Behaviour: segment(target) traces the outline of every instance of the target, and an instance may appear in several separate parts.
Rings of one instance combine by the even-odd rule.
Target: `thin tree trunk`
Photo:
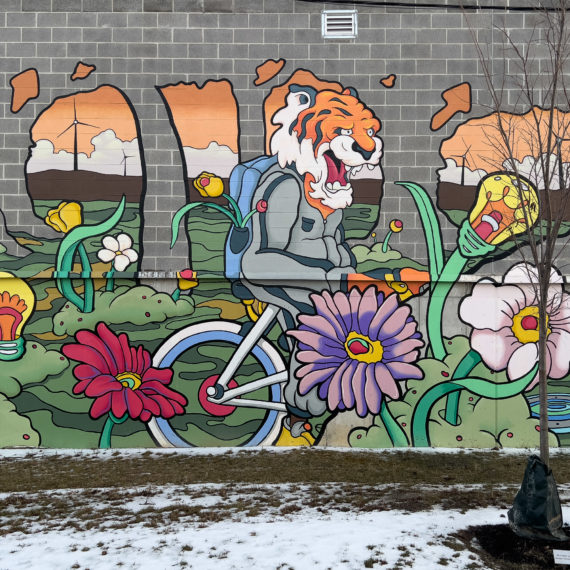
[[[540,457],[545,464],[549,469],[549,448],[548,425],[548,372],[546,368],[546,355],[547,347],[546,342],[548,334],[547,312],[548,298],[548,288],[550,277],[550,270],[542,265],[539,269],[539,274],[540,278],[538,303],[539,311],[539,341],[538,345],[539,353],[539,396],[540,416],[539,420],[540,434]]]

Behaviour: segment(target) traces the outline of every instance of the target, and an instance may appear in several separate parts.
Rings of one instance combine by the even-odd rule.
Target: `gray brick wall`
[[[323,78],[356,87],[364,101],[373,108],[381,120],[386,152],[383,161],[386,182],[381,225],[401,213],[412,231],[400,240],[407,254],[424,261],[426,253],[413,203],[393,181],[414,179],[435,195],[436,169],[443,165],[437,150],[442,139],[450,135],[464,116],[458,116],[437,133],[430,132],[430,118],[442,106],[441,91],[466,80],[472,84],[474,102],[487,103],[481,69],[463,13],[451,9],[359,7],[359,38],[352,40],[323,40],[320,35],[320,13],[323,8],[336,9],[340,6],[289,0],[0,0],[0,205],[10,229],[29,223],[37,235],[46,231],[46,226],[30,214],[23,174],[30,126],[37,114],[58,96],[106,82],[122,88],[135,106],[141,125],[148,177],[145,211],[145,249],[144,270],[173,270],[185,266],[185,249],[181,244],[170,251],[166,228],[173,212],[185,202],[181,158],[166,112],[155,86],[172,82],[228,78],[233,84],[240,107],[242,159],[248,159],[263,151],[262,101],[274,84],[284,81],[297,68],[307,68]],[[501,37],[491,29],[505,24],[519,31],[521,41],[526,40],[536,17],[532,14],[479,11],[468,16],[476,34],[493,56],[500,57]],[[31,66],[40,71],[41,95],[16,115],[10,113],[10,77]],[[254,87],[255,69],[265,58],[287,58],[287,65],[277,79],[261,87]],[[69,76],[79,59],[97,66],[97,71],[84,81],[72,83]],[[390,72],[399,75],[395,89],[384,89],[378,81]],[[442,217],[445,239],[451,247],[457,231]],[[475,105],[471,116],[485,113],[485,107]],[[0,240],[6,237],[0,222]]]

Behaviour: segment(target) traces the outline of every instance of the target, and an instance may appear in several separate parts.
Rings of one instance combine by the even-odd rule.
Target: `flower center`
[[[349,357],[355,360],[368,363],[378,362],[381,361],[384,352],[380,341],[373,341],[369,338],[367,336],[361,335],[353,331],[349,333],[344,345]]]
[[[131,372],[124,372],[126,373],[121,373],[116,376],[116,379],[125,387],[135,390],[140,387],[142,383],[141,378],[138,374]]]
[[[115,255],[118,256],[122,255],[122,252],[121,251],[117,251],[116,250]]]
[[[529,306],[522,310],[513,317],[512,331],[519,341],[524,344],[532,342],[535,343],[539,341],[539,312],[537,306]],[[547,336],[550,334],[551,330],[548,326],[548,316],[547,314],[546,319]]]

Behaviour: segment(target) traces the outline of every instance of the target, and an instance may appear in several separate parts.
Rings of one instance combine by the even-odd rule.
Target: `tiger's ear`
[[[356,98],[359,98],[358,93],[355,88],[351,87],[348,87],[344,89],[343,94],[348,95],[350,95]]]
[[[315,103],[317,92],[313,87],[307,86],[301,86],[293,83],[289,88],[289,94],[287,98],[287,102],[288,106],[295,107],[299,113],[300,112],[314,105]]]

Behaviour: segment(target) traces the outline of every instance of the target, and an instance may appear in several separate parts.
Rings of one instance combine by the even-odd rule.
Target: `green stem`
[[[115,270],[113,266],[106,274],[107,281],[106,284],[105,290],[111,293],[114,289],[114,278]]]
[[[206,204],[206,206],[217,210],[224,214],[224,215],[230,219],[235,226],[239,226],[239,224],[235,216],[226,208],[217,204]]]
[[[538,362],[526,375],[515,381],[503,384],[499,384],[477,377],[469,377],[441,383],[430,388],[421,398],[415,408],[412,420],[412,447],[430,447],[428,428],[429,417],[432,409],[439,399],[453,392],[464,389],[476,395],[495,400],[509,398],[522,393],[533,380],[538,369]]]
[[[86,251],[83,242],[80,242],[77,249],[81,263],[82,269],[82,276],[84,280],[84,293],[83,297],[84,303],[83,312],[88,313],[92,312],[94,308],[94,283],[91,277],[91,265]]]
[[[221,194],[226,198],[228,202],[232,207],[235,213],[238,223],[239,221],[240,227],[243,227],[242,213],[236,201],[229,194],[225,193]]]
[[[180,288],[177,288],[172,294],[172,298],[175,302],[179,300],[181,293],[181,292]]]
[[[451,289],[458,279],[470,258],[480,258],[494,251],[497,247],[487,243],[481,239],[466,219],[460,227],[457,242],[457,247],[445,264],[432,290],[428,307],[427,329],[429,342],[435,359],[443,360],[447,354],[443,341],[442,329],[443,307]]]
[[[475,351],[471,349],[460,362],[453,373],[452,380],[464,378],[481,362],[481,356]],[[458,410],[461,391],[457,391],[448,395],[445,410],[445,420],[452,425],[458,425]]]
[[[458,411],[461,393],[462,391],[461,390],[454,392],[450,393],[447,397],[445,411],[445,420],[451,425],[457,426],[459,423],[459,415]]]
[[[114,213],[106,220],[98,224],[77,226],[68,233],[61,242],[57,252],[54,275],[58,289],[64,297],[77,306],[81,312],[93,312],[94,287],[91,277],[91,266],[85,249],[83,245],[84,240],[105,233],[110,230],[120,221],[126,205],[126,200],[123,196]],[[85,280],[85,291],[83,299],[74,289],[70,274],[73,268],[74,258],[78,252],[82,266],[82,276]]]
[[[126,413],[120,418],[118,418],[110,411],[107,419],[102,430],[99,442],[99,448],[103,449],[107,449],[111,448],[111,439],[112,431],[115,425],[123,423],[128,417],[128,413]]]
[[[450,257],[444,267],[438,280],[433,287],[429,301],[427,313],[427,334],[434,358],[438,360],[443,360],[447,354],[443,341],[442,326],[443,308],[448,295],[451,289],[459,277],[468,261],[457,248]]]
[[[251,218],[257,211],[255,208],[254,210],[250,211],[244,218],[240,227],[245,228],[248,222]]]
[[[391,236],[393,234],[393,230],[389,230],[384,239],[382,246],[382,251],[383,253],[387,253],[388,248],[388,244]]]
[[[381,402],[380,417],[385,427],[389,437],[394,447],[408,447],[409,443],[408,439],[404,431],[398,422],[392,416],[384,400]]]
[[[229,218],[236,227],[240,227],[236,218],[228,209],[216,204],[197,202],[193,202],[186,205],[177,211],[173,218],[171,226],[172,230],[171,248],[173,247],[178,237],[179,225],[182,218],[191,210],[196,207],[201,206],[210,207],[219,211]]]

